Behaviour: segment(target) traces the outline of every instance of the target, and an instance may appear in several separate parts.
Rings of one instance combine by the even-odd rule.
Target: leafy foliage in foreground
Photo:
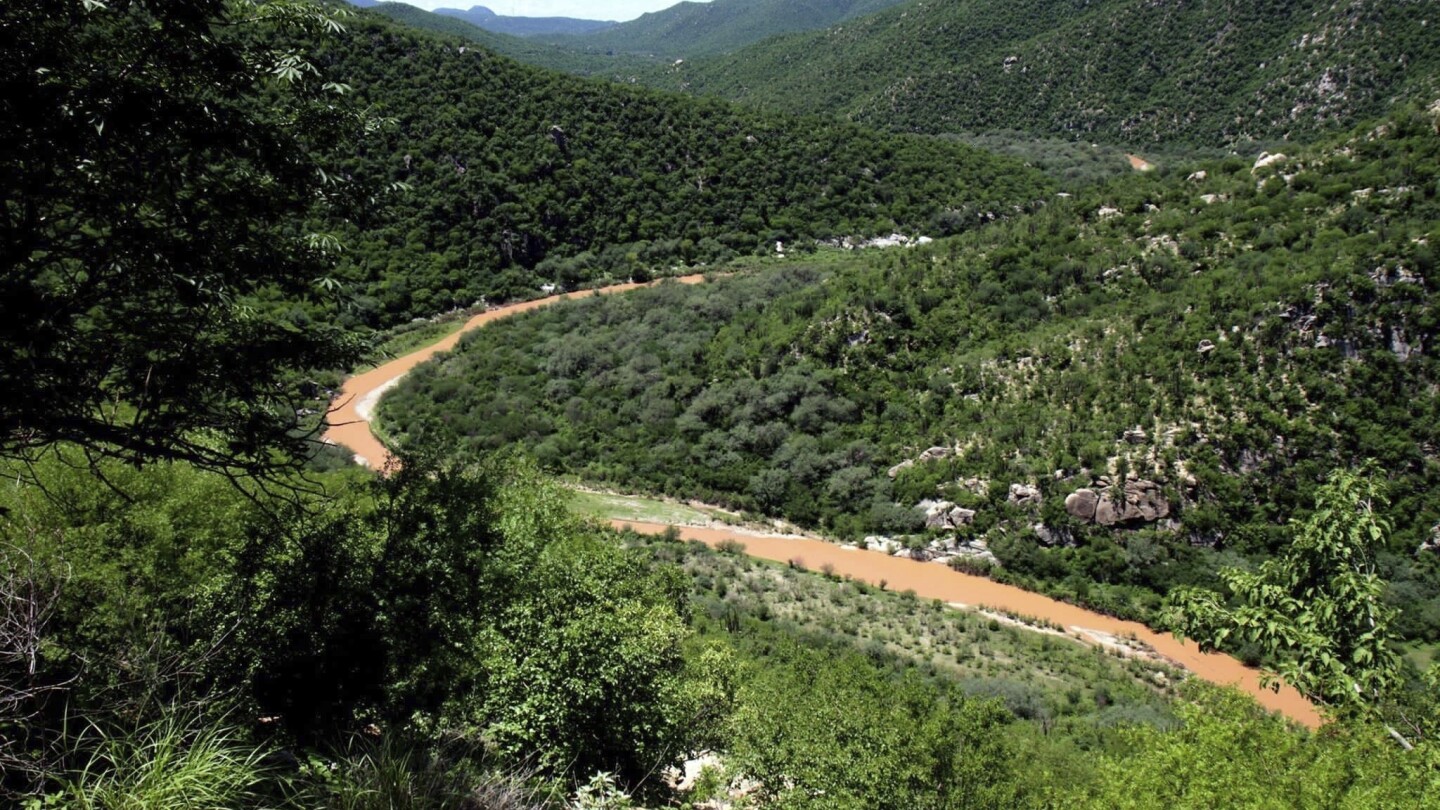
[[[1399,684],[1399,665],[1390,630],[1397,611],[1383,604],[1385,582],[1374,572],[1373,553],[1384,543],[1389,527],[1381,514],[1389,504],[1371,469],[1360,475],[1338,470],[1316,493],[1315,512],[1296,530],[1294,542],[1281,556],[1262,565],[1258,571],[1226,570],[1221,575],[1227,589],[1241,604],[1231,610],[1214,593],[1183,590],[1173,595],[1167,615],[1177,630],[1211,647],[1220,645],[1232,634],[1264,647],[1268,658],[1277,662],[1277,675],[1313,700],[1352,717],[1382,703]]]
[[[662,288],[622,298],[589,300],[508,321],[470,336],[452,356],[417,371],[380,408],[381,419],[401,443],[479,449],[523,443],[550,469],[622,486],[639,487],[785,517],[844,536],[921,533],[917,502],[938,496],[978,513],[957,535],[985,538],[1012,578],[1123,615],[1150,616],[1162,594],[1179,585],[1218,586],[1212,573],[1225,561],[1268,558],[1289,542],[1286,520],[1305,513],[1326,471],[1374,457],[1392,478],[1396,527],[1377,559],[1406,638],[1440,639],[1440,559],[1416,552],[1439,519],[1437,492],[1433,284],[1440,146],[1432,115],[1408,112],[1374,129],[1260,169],[1235,159],[1127,179],[927,249],[723,281],[698,288]],[[1177,522],[1107,528],[1073,519],[1063,507],[1067,494],[1130,479],[1160,484]],[[950,456],[886,473],[934,445]],[[1011,502],[1012,483],[1037,488],[1039,506]]]
[[[175,457],[226,470],[263,471],[274,465],[277,446],[293,456],[303,455],[304,371],[348,365],[357,358],[357,343],[330,323],[300,330],[287,316],[290,306],[321,307],[334,240],[301,226],[307,211],[335,202],[318,180],[322,152],[358,136],[365,123],[311,76],[305,54],[275,45],[334,25],[328,12],[304,2],[45,2],[18,0],[0,7],[0,285],[0,454],[24,454],[60,440],[84,445],[95,453],[133,460]]]
[[[1416,4],[1371,0],[1337,3],[1321,0],[1260,5],[1232,0],[1174,3],[1133,0],[951,0],[909,3],[826,30],[774,38],[729,55],[674,66],[652,80],[659,85],[751,103],[766,109],[808,113],[827,112],[878,125],[919,132],[1007,129],[1134,144],[1183,143],[1206,147],[1299,138],[1383,114],[1399,98],[1430,101],[1436,91],[1440,28]]]
[[[178,695],[233,695],[247,731],[319,746],[374,725],[390,734],[439,739],[444,732],[482,737],[496,761],[556,774],[607,770],[632,783],[683,752],[692,694],[681,649],[688,606],[683,581],[570,518],[553,489],[524,468],[497,462],[480,467],[435,467],[413,460],[402,473],[380,483],[331,476],[329,492],[295,507],[259,508],[219,478],[181,467],[105,472],[124,495],[95,486],[87,473],[66,471],[67,451],[39,472],[47,491],[32,486],[5,494],[4,561],[21,553],[62,581],[37,658],[5,661],[3,695],[22,694],[23,725],[0,719],[5,738],[23,742],[19,752],[50,750],[65,734],[67,710],[98,724],[130,725]],[[59,689],[68,699],[48,700]]]
[[[1095,768],[1085,787],[1061,789],[1057,806],[1082,808],[1134,810],[1158,806],[1198,810],[1220,806],[1270,809],[1440,807],[1440,778],[1433,752],[1405,752],[1378,733],[1341,726],[1330,727],[1309,738],[1298,736],[1277,718],[1263,716],[1252,702],[1238,695],[1196,683],[1190,688],[1190,700],[1177,708],[1184,724],[1167,732],[1141,726],[1125,730],[1121,743],[1090,764]]]

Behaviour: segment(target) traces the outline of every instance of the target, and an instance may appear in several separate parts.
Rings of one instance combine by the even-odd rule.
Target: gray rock
[[[886,472],[889,478],[896,478],[900,472],[915,466],[915,461],[907,459],[892,467]]]
[[[1034,523],[1031,528],[1039,542],[1046,547],[1065,546],[1075,546],[1074,534],[1067,530],[1049,527],[1042,523]]]
[[[1043,501],[1043,497],[1039,489],[1033,485],[1016,483],[1009,486],[1008,502],[1018,506],[1039,506]]]
[[[957,528],[964,526],[972,525],[977,514],[976,511],[958,507],[947,512],[947,517],[950,522],[952,528]]]
[[[1067,513],[1078,520],[1089,521],[1094,519],[1097,508],[1099,497],[1096,492],[1090,489],[1079,489],[1066,498],[1065,507]]]
[[[1102,496],[1096,506],[1094,517],[1094,522],[1101,526],[1110,527],[1115,525],[1122,520],[1123,507],[1117,506],[1110,495]]]
[[[1123,432],[1123,440],[1130,444],[1144,444],[1148,439],[1148,435],[1144,429],[1137,427]]]
[[[1096,508],[1095,522],[1100,525],[1109,526],[1125,523],[1151,523],[1170,516],[1170,505],[1164,497],[1158,484],[1152,481],[1137,480],[1126,482],[1122,490],[1122,502],[1116,503],[1110,493],[1104,494]]]
[[[937,446],[928,449],[921,454],[918,459],[921,462],[925,462],[947,458],[954,452],[949,448]]]
[[[1208,340],[1201,340],[1197,347],[1197,351],[1202,355],[1206,355],[1216,350],[1216,345],[1213,341],[1206,339]]]
[[[954,528],[950,521],[949,512],[957,507],[949,501],[937,501],[927,500],[919,503],[916,507],[926,513],[926,529],[945,529]]]

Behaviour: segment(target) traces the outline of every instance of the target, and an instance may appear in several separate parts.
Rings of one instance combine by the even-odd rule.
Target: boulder
[[[1099,501],[1099,496],[1094,490],[1081,488],[1065,499],[1065,508],[1068,514],[1079,520],[1089,521],[1094,519]]]
[[[1093,520],[1096,524],[1107,527],[1114,526],[1121,521],[1123,508],[1117,505],[1108,493],[1102,496],[1096,506]]]
[[[1254,170],[1258,170],[1270,166],[1286,162],[1288,158],[1285,154],[1281,153],[1271,154],[1263,151],[1254,164]]]
[[[1043,496],[1037,487],[1027,484],[1016,483],[1009,486],[1008,503],[1019,506],[1040,506],[1043,500]]]
[[[1187,177],[1187,181],[1192,182],[1200,182],[1206,180],[1208,177],[1208,173],[1202,169],[1201,171],[1197,171],[1191,174]]]
[[[990,482],[985,479],[974,478],[972,477],[955,482],[961,488],[977,496],[985,496],[989,491]]]
[[[912,460],[905,460],[890,468],[887,472],[888,477],[893,479],[898,476],[899,473],[914,466],[916,461]]]
[[[924,462],[943,459],[949,457],[952,453],[951,448],[936,446],[928,449],[919,456],[918,461]]]
[[[1152,523],[1169,517],[1171,508],[1159,485],[1153,481],[1135,480],[1125,482],[1119,494],[1109,490],[1099,493],[1091,489],[1078,490],[1066,499],[1066,510],[1074,518],[1107,527],[1125,524]]]
[[[950,521],[948,513],[957,507],[953,503],[946,501],[933,501],[927,500],[920,503],[916,507],[924,511],[926,518],[926,529],[942,529],[954,528]]]
[[[972,510],[961,508],[948,501],[936,501],[926,500],[916,506],[926,514],[926,528],[942,530],[953,529],[972,524],[977,513]]]
[[[977,511],[957,507],[947,512],[947,517],[950,522],[952,528],[956,528],[973,524]]]
[[[1145,430],[1137,426],[1138,427],[1124,431],[1123,440],[1130,444],[1143,444],[1148,440],[1148,436]]]
[[[1202,355],[1206,355],[1216,350],[1216,345],[1213,341],[1206,339],[1208,340],[1201,340],[1197,347],[1197,351]]]
[[[1170,515],[1170,505],[1164,496],[1159,483],[1147,480],[1137,480],[1126,483],[1124,488],[1126,504],[1126,520],[1138,520],[1149,523],[1166,518]]]
[[[1073,533],[1065,529],[1053,528],[1041,523],[1034,523],[1031,528],[1039,542],[1046,547],[1065,546],[1075,546],[1075,539]]]

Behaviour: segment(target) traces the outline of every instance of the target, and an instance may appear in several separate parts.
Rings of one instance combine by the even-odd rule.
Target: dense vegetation
[[[1196,590],[1172,606],[1207,645],[1240,631],[1321,700],[1350,703],[1337,725],[1303,734],[1235,695],[1186,684],[1172,708],[1174,673],[896,593],[689,545],[617,531],[572,517],[565,493],[526,461],[502,454],[459,459],[410,454],[390,476],[301,470],[317,418],[301,406],[360,344],[337,326],[342,276],[386,269],[393,246],[361,236],[410,222],[405,260],[464,238],[424,173],[409,167],[428,210],[372,194],[386,139],[436,132],[438,154],[456,157],[463,99],[420,115],[418,81],[459,94],[443,75],[520,77],[573,104],[614,99],[595,86],[541,78],[483,54],[472,74],[445,55],[460,48],[364,21],[315,61],[383,72],[369,57],[432,70],[399,93],[364,91],[400,114],[388,136],[294,42],[339,35],[336,8],[295,0],[15,0],[0,7],[0,135],[2,367],[14,387],[0,401],[0,799],[21,808],[617,810],[637,806],[940,808],[1175,806],[1427,807],[1440,795],[1440,668],[1422,682],[1397,678],[1392,611],[1379,603],[1388,533],[1382,513],[1397,509],[1402,543],[1430,479],[1398,439],[1374,453],[1391,468],[1393,507],[1373,476],[1331,475],[1310,517],[1259,572],[1226,571],[1230,603]],[[936,222],[959,229],[1014,211],[1014,223],[856,268],[736,278],[693,300],[662,286],[656,300],[692,313],[669,340],[704,358],[711,344],[685,341],[691,330],[728,350],[692,382],[753,407],[733,373],[778,372],[772,392],[798,431],[766,434],[806,452],[873,423],[857,383],[893,398],[896,429],[838,460],[854,469],[907,430],[953,437],[980,350],[983,401],[1004,419],[1020,412],[1007,364],[1077,320],[1101,327],[1087,341],[1135,334],[1116,300],[1176,323],[1181,341],[1248,306],[1251,319],[1211,351],[1219,371],[1131,385],[1131,398],[1192,385],[1210,401],[1259,353],[1306,386],[1300,396],[1360,396],[1359,406],[1270,452],[1306,451],[1297,473],[1382,444],[1378,431],[1418,431],[1380,391],[1424,403],[1431,329],[1421,295],[1434,201],[1433,120],[1415,115],[1311,156],[1293,177],[1216,164],[1214,209],[1159,270],[1132,244],[1144,221],[1184,227],[1176,177],[1109,191],[1125,208],[1076,220],[1093,199],[1018,216],[1040,184],[965,150],[889,138],[844,151],[865,130],[820,128],[815,138],[880,173],[892,149],[971,161],[951,178],[1013,184],[1003,195],[875,184],[829,212],[849,228],[931,204],[914,192],[996,206],[944,212]],[[984,444],[890,479],[846,473],[847,486],[891,486],[890,518],[971,461],[1010,473],[1051,469]],[[1245,264],[1221,236],[1311,252],[1326,267],[1295,266],[1293,282]],[[1332,346],[1299,349],[1267,318],[1270,296],[1296,293]],[[1045,273],[1008,246],[1055,247],[1091,247],[1037,298]],[[781,216],[765,187],[799,194],[755,163],[735,205]],[[728,111],[632,93],[624,109],[672,111],[676,129],[698,108],[731,122]],[[1233,509],[1187,439],[1156,475],[1194,460],[1198,491]],[[559,384],[579,386],[602,356],[551,351]],[[691,787],[673,789],[661,774],[702,749],[716,754]],[[698,410],[684,429],[718,434],[729,400]],[[1205,422],[1221,464],[1246,437]],[[1272,426],[1291,399],[1254,397],[1272,409],[1228,412]],[[1390,353],[1397,357],[1388,390],[1366,374]],[[1317,278],[1355,300],[1353,309],[1315,296]],[[677,367],[654,356],[631,370],[658,377]],[[926,364],[944,360],[963,373],[938,384]],[[1351,270],[1390,257],[1367,288]],[[1057,414],[1056,401],[1036,395],[1030,418]],[[430,331],[426,323],[392,335],[397,347]],[[1283,213],[1299,209],[1319,220],[1315,234]],[[1194,324],[1165,303],[1166,295],[1196,307]],[[638,399],[665,418],[665,403],[645,390]],[[1340,427],[1357,431],[1354,445],[1329,442]],[[469,172],[436,172],[463,190]],[[1098,365],[1126,358],[1112,342]],[[410,284],[398,266],[381,284]],[[523,111],[533,96],[504,97]]]
[[[518,36],[479,25],[465,16],[427,11],[402,2],[384,2],[363,6],[369,11],[383,16],[409,27],[436,34],[458,37],[525,64],[582,76],[593,76],[624,83],[653,67],[653,59],[632,55],[578,50]]]
[[[1006,129],[1133,144],[1180,143],[1208,147],[1311,136],[1325,129],[1384,114],[1396,98],[1434,95],[1439,72],[1440,28],[1422,4],[1364,0],[1340,3],[1318,0],[1261,5],[1224,0],[1185,3],[1069,0],[931,0],[906,4],[823,31],[778,37],[723,57],[688,61],[654,80],[664,86],[749,102],[767,109],[801,113],[830,112],[878,125],[919,132]]]
[[[882,135],[847,124],[761,116],[716,102],[692,100],[541,72],[460,42],[429,37],[365,15],[323,48],[318,64],[355,84],[357,98],[394,123],[352,151],[335,156],[345,176],[364,188],[403,182],[409,189],[384,209],[358,211],[340,228],[348,252],[338,274],[357,289],[348,319],[370,325],[390,324],[474,303],[483,296],[506,298],[534,295],[542,283],[569,288],[596,279],[637,277],[673,266],[723,261],[728,257],[855,234],[953,232],[1030,205],[1045,194],[1048,184],[1039,173],[1012,160],[932,139]]]
[[[701,55],[729,52],[758,41],[786,33],[813,30],[874,13],[898,4],[904,0],[709,0],[705,2],[680,2],[669,7],[599,31],[569,36],[543,36],[545,40],[573,49],[588,52],[614,52],[689,58]]]
[[[842,537],[920,533],[926,522],[916,503],[939,498],[977,512],[968,524],[929,531],[929,536],[985,539],[1008,572],[1112,611],[1144,617],[1177,584],[1206,584],[1218,561],[1238,555],[1262,560],[1287,543],[1286,520],[1305,511],[1325,471],[1375,457],[1394,479],[1398,525],[1382,560],[1408,637],[1440,639],[1440,586],[1434,554],[1415,555],[1436,524],[1434,313],[1430,295],[1440,156],[1434,116],[1413,111],[1370,131],[1259,169],[1235,159],[1198,169],[1134,177],[935,246],[725,280],[698,288],[669,287],[532,314],[473,335],[447,360],[420,370],[381,406],[380,417],[398,442],[474,449],[523,444],[548,468],[594,480],[710,500],[823,528]],[[1141,480],[1156,483],[1172,513],[1104,527],[1066,513],[1066,496],[1089,486],[1099,492]],[[902,467],[932,446],[944,457]],[[1012,484],[1037,490],[1028,502],[1011,496]]]

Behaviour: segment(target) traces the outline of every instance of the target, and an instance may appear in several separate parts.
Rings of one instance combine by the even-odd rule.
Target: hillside
[[[362,294],[348,317],[370,325],[392,324],[490,298],[530,297],[545,283],[568,289],[594,280],[647,275],[679,265],[714,263],[737,255],[776,252],[776,243],[802,245],[821,239],[899,231],[940,235],[1025,208],[1048,194],[1049,182],[1017,161],[934,139],[882,134],[855,125],[762,115],[720,103],[577,79],[524,66],[459,40],[437,38],[364,14],[352,21],[344,35],[321,52],[324,69],[356,86],[356,102],[392,120],[353,153],[335,156],[358,189],[403,184],[380,205],[357,206],[349,220],[335,224],[348,248],[341,276]]]
[[[814,30],[891,7],[904,0],[710,0],[706,2],[683,2],[600,31],[579,36],[546,36],[546,40],[572,48],[595,52],[616,52],[688,58],[705,54],[725,53],[767,38],[791,32]]]
[[[399,442],[480,450],[521,443],[552,470],[785,517],[850,539],[866,538],[983,567],[992,560],[1023,582],[1124,615],[1145,616],[1178,584],[1207,584],[1224,560],[1266,558],[1286,543],[1285,521],[1303,514],[1324,471],[1374,457],[1389,472],[1396,501],[1394,541],[1382,557],[1407,636],[1440,640],[1440,579],[1421,548],[1440,519],[1436,424],[1435,313],[1427,292],[1434,267],[1440,151],[1434,114],[1411,113],[1351,138],[1287,158],[1209,163],[1195,172],[1137,176],[925,249],[813,264],[691,288],[664,288],[527,316],[472,335],[453,357],[415,372],[380,408],[380,418]]]
[[[501,16],[485,6],[472,6],[466,10],[454,8],[440,8],[435,10],[436,14],[460,19],[493,32],[521,37],[544,35],[581,35],[603,30],[615,26],[616,22],[562,17]]]
[[[525,68],[466,39],[437,37],[327,0],[10,0],[0,5],[0,572],[0,807],[251,810],[747,808],[754,810],[1432,808],[1440,802],[1440,666],[1431,667],[1440,601],[1437,510],[1434,242],[1440,238],[1440,106],[1400,108],[1387,120],[1291,153],[1116,175],[1122,151],[1072,145],[1042,165],[1076,190],[1061,193],[1032,168],[952,143],[606,85]],[[381,476],[356,466],[324,433],[363,403],[334,392],[341,375],[388,351],[439,352],[446,318],[416,318],[483,292],[528,301],[448,318],[489,326],[380,407],[405,447]],[[704,284],[607,285],[613,294],[534,299],[536,288],[680,271],[682,265],[717,269]],[[1170,637],[933,563],[944,562],[1116,612],[1149,616],[1162,591]],[[1277,668],[1291,688],[1278,717],[1227,684],[1259,681],[1213,645]],[[570,475],[728,502],[711,506],[569,490],[525,454]],[[909,249],[849,253],[850,236],[900,229],[949,237]],[[876,552],[773,533],[777,514],[882,548]],[[1052,141],[973,131],[953,136],[1026,155]],[[350,378],[391,381],[412,354]],[[607,523],[614,505],[668,525]],[[677,524],[707,514],[733,531]]]
[[[428,33],[461,38],[523,63],[537,67],[582,76],[592,76],[627,83],[635,76],[653,71],[653,59],[571,49],[484,28],[464,18],[424,10],[402,2],[374,2],[360,7],[411,28]]]
[[[835,113],[875,125],[920,132],[1007,129],[1133,144],[1187,144],[1205,147],[1308,138],[1325,129],[1384,114],[1395,99],[1433,95],[1440,72],[1440,17],[1429,4],[1372,0],[1314,0],[1264,5],[1226,0],[1179,3],[1135,0],[923,0],[819,31],[774,38],[732,54],[671,67],[660,85],[743,101],[771,110]]]

